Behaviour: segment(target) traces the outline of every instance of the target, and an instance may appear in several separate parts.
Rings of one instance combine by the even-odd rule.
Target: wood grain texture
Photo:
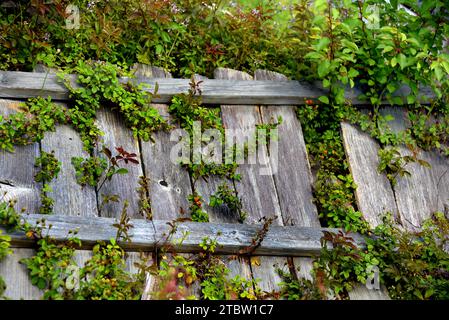
[[[405,168],[412,176],[397,177],[397,184],[393,187],[397,205],[400,215],[400,221],[405,228],[411,230],[418,230],[424,220],[430,218],[434,212],[445,212],[445,207],[449,202],[449,160],[435,151],[423,151],[421,150],[418,155],[418,159],[422,159],[430,164],[431,168],[424,167],[417,163],[410,163]],[[391,115],[395,118],[389,124],[392,130],[396,132],[404,130],[410,125],[407,116],[407,111],[396,107],[381,108],[381,114],[386,115]],[[406,146],[399,146],[399,150],[402,156],[413,154]]]
[[[278,117],[282,117],[282,123],[278,127],[278,153],[277,157],[271,156],[269,157],[276,189],[282,214],[283,224],[313,227],[320,227],[317,210],[313,202],[312,185],[312,176],[311,172],[301,126],[293,106],[282,106],[282,108],[274,106],[261,106],[260,110],[263,123],[267,124],[279,121]],[[283,83],[288,80],[286,77],[278,73],[262,70],[256,70],[255,75],[255,80],[270,80]],[[305,258],[294,258],[293,262],[299,278],[312,269],[312,260]],[[262,270],[263,274],[271,272],[271,278],[276,280],[279,284],[279,278],[275,272],[273,266],[268,270]],[[275,262],[279,267],[286,262],[285,260],[280,260]],[[258,268],[253,266],[253,270]]]
[[[11,200],[13,199],[17,201],[15,208],[18,211],[25,208],[27,212],[37,213],[40,205],[40,185],[34,181],[34,176],[38,170],[34,165],[36,157],[40,156],[39,144],[35,143],[27,146],[15,146],[15,152],[11,153],[4,150],[0,150],[0,202]],[[30,257],[35,253],[33,249],[21,249],[14,249],[13,254],[8,256],[0,262],[0,275],[4,280],[7,286],[5,296],[12,299],[39,299],[42,294],[37,288],[31,285],[26,267],[18,263],[21,259]],[[0,99],[0,115],[7,116],[20,111],[20,101],[5,100]],[[3,192],[7,192],[5,196]]]
[[[381,287],[379,290],[375,289],[368,289],[365,285],[361,284],[358,284],[354,286],[353,290],[349,292],[349,296],[350,300],[391,300],[386,289],[387,288]]]
[[[181,217],[183,212],[188,213],[188,203],[187,199],[188,195],[192,193],[192,189],[188,173],[180,164],[174,163],[170,160],[170,151],[176,142],[170,140],[171,132],[156,132],[154,135],[154,142],[140,142],[141,148],[143,166],[146,177],[150,179],[149,189],[152,209],[153,219],[158,219],[173,220]],[[155,77],[160,78],[171,78],[171,74],[162,68],[139,64],[135,64],[134,69],[136,70],[135,74],[139,80]],[[158,279],[148,274],[142,299],[151,299],[153,292],[159,289]],[[172,122],[172,118],[168,112],[168,105],[162,104],[152,104],[167,121]],[[188,295],[200,296],[200,288],[196,283],[188,289]],[[188,254],[183,256],[189,260]],[[175,129],[180,127],[175,125]],[[167,254],[170,259],[171,255]]]
[[[187,172],[180,164],[174,163],[170,160],[170,150],[176,143],[170,140],[170,132],[156,132],[154,135],[154,142],[141,142],[142,156],[146,177],[150,179],[150,194],[153,216],[156,219],[161,219],[172,220],[178,218],[181,210],[188,213],[188,203],[187,198],[192,192],[189,176]],[[146,66],[145,69],[139,70],[135,73],[139,76],[145,75],[146,77],[152,76],[161,77],[170,75],[160,68]],[[168,110],[168,106],[163,104],[152,104],[168,122],[171,120]]]
[[[95,152],[104,157],[101,153],[103,146],[111,150],[113,155],[117,154],[116,147],[122,147],[128,152],[137,154],[138,165],[132,164],[121,164],[122,167],[127,169],[128,173],[124,175],[114,175],[111,180],[106,182],[103,186],[101,190],[97,190],[98,202],[101,204],[103,200],[103,195],[118,195],[120,199],[120,203],[110,202],[103,207],[100,213],[101,216],[114,217],[119,218],[123,207],[123,203],[126,199],[129,202],[128,215],[135,218],[142,217],[139,213],[139,195],[137,189],[139,186],[139,177],[143,175],[142,165],[140,162],[140,152],[139,143],[137,139],[133,137],[132,131],[127,128],[124,122],[115,111],[103,109],[98,110],[96,122],[98,126],[104,133],[101,142]]]
[[[238,166],[237,173],[241,175],[241,180],[233,182],[239,196],[240,196],[244,210],[248,213],[245,223],[252,224],[261,224],[260,219],[264,217],[275,217],[273,225],[283,225],[282,217],[275,185],[273,180],[271,164],[268,160],[268,154],[266,146],[261,143],[258,147],[262,149],[257,154],[261,156],[257,158],[256,163],[251,164],[246,161]],[[259,107],[246,105],[235,108],[228,105],[221,105],[221,114],[224,126],[227,130],[232,129],[238,131],[234,141],[241,144],[256,136],[256,124],[262,124]],[[261,257],[259,263],[250,265],[254,279],[260,279],[259,285],[262,290],[269,292],[279,289],[278,285],[280,281],[278,274],[276,272],[274,265],[282,265],[286,263],[286,258]],[[252,80],[252,77],[246,73],[229,69],[220,68],[215,70],[214,76],[216,79],[235,80]],[[269,174],[261,175],[263,170]]]
[[[198,247],[204,237],[215,238],[221,246],[217,247],[216,252],[226,254],[238,254],[240,250],[247,248],[261,229],[261,225],[244,224],[212,223],[178,222],[176,231],[171,239],[174,243],[183,237],[186,232],[189,234],[179,246],[179,252],[197,252],[202,250]],[[320,240],[324,231],[339,232],[339,229],[327,228],[317,228],[293,226],[271,226],[259,247],[254,251],[254,255],[287,256],[315,256],[319,254],[321,247]],[[85,249],[91,247],[98,241],[107,241],[116,236],[116,228],[112,225],[116,223],[116,219],[100,217],[93,219],[91,217],[58,215],[45,216],[47,223],[54,225],[49,231],[49,236],[53,237],[58,241],[64,241],[68,235],[67,230],[78,230],[77,236],[82,242]],[[167,235],[171,229],[166,220],[157,220],[149,221],[142,219],[131,219],[132,228],[129,233],[132,242],[121,243],[126,251],[151,251],[155,248],[164,244]],[[28,247],[34,243],[28,239],[20,232],[10,232],[12,243],[15,247]],[[34,224],[44,216],[37,214],[23,215],[23,219]],[[364,246],[363,236],[353,233],[349,234],[360,248]]]
[[[83,149],[83,145],[77,132],[67,125],[56,126],[55,132],[47,132],[41,143],[42,150],[46,152],[55,152],[55,156],[61,163],[61,169],[57,178],[50,182],[49,184],[53,191],[48,193],[48,196],[54,199],[54,210],[57,214],[68,215],[97,217],[97,203],[96,194],[94,188],[87,186],[83,187],[77,183],[76,179],[75,170],[71,162],[72,157],[80,157],[87,158],[89,155]]]
[[[237,214],[230,211],[226,206],[215,207],[209,206],[211,196],[217,192],[219,186],[225,183],[232,185],[232,181],[228,179],[220,177],[216,175],[212,175],[207,177],[200,177],[196,180],[192,177],[191,177],[193,189],[203,198],[203,210],[208,214],[210,222],[215,222],[238,223],[239,218]],[[195,81],[203,81],[208,78],[200,75],[195,75]],[[200,84],[200,88],[203,86]]]
[[[28,273],[26,266],[20,263],[20,260],[32,257],[35,253],[33,249],[26,249],[23,248],[19,249],[13,249],[14,253],[8,256],[0,262],[0,277],[4,278],[7,287],[4,296],[10,299],[17,300],[21,299],[30,300],[34,300],[41,299],[43,292],[36,287],[32,285]]]
[[[37,168],[34,166],[35,160],[40,154],[38,142],[25,146],[15,146],[15,152],[11,153],[5,150],[0,150],[0,201],[6,201],[14,199],[18,202],[15,207],[19,212],[23,208],[27,209],[27,212],[37,213],[40,205],[40,192],[41,186],[34,181],[34,176],[37,172]],[[0,115],[6,117],[20,111],[20,101],[16,101],[0,99]],[[8,193],[4,196],[4,192]]]
[[[282,124],[278,126],[278,158],[270,157],[272,167],[274,172],[273,176],[278,196],[284,223],[288,224],[315,227],[320,227],[317,210],[313,202],[311,172],[301,126],[296,115],[295,107],[291,106],[284,106],[281,108],[273,106],[260,106],[263,123],[270,123],[277,122],[278,117],[282,117]],[[284,76],[277,73],[261,70],[256,70],[254,79],[271,80],[283,83],[288,79]],[[278,163],[273,163],[276,159]]]
[[[354,125],[343,122],[341,125],[344,148],[348,159],[350,171],[357,186],[355,194],[358,207],[366,221],[373,227],[382,223],[382,217],[385,213],[390,212],[397,215],[397,208],[393,191],[390,183],[384,174],[380,174],[377,169],[379,162],[378,154],[379,146],[368,134],[360,130]]]
[[[297,81],[289,81],[285,83],[275,83],[271,81],[261,81],[253,82],[234,80],[210,80],[203,81],[203,102],[209,104],[247,104],[252,105],[257,104],[280,105],[304,105],[306,98],[315,100],[319,97],[326,94],[326,91],[308,83],[301,83]],[[54,73],[42,74],[14,71],[0,71],[0,98],[24,98],[40,96],[50,96],[57,100],[66,100],[68,96],[68,91]],[[155,80],[141,77],[136,80],[130,79],[136,83],[145,82],[149,86],[147,90],[153,92],[157,81],[159,87],[159,97],[152,100],[157,103],[168,103],[175,94],[188,92],[189,86],[189,79],[165,79],[164,75]],[[356,88],[347,87],[345,97],[355,105],[367,103],[362,101],[357,98],[361,91]],[[435,96],[426,88],[421,91],[422,101],[427,103],[428,99],[423,96],[432,98]],[[409,90],[405,87],[393,94],[402,97],[405,102]],[[73,86],[77,87],[75,75],[68,76]],[[122,78],[121,82],[129,82],[129,78]],[[385,100],[384,104],[390,104]]]

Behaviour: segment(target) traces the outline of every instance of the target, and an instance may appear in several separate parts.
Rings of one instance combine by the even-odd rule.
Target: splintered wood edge
[[[219,245],[216,249],[216,254],[239,254],[240,250],[244,249],[252,244],[262,226],[240,224],[220,223],[172,222],[163,220],[150,221],[142,219],[133,219],[129,222],[134,226],[128,231],[132,241],[120,243],[126,251],[151,251],[156,248],[169,244],[178,252],[188,252],[192,253],[201,251],[199,244],[207,237],[216,240]],[[45,225],[43,235],[47,234],[58,242],[63,242],[69,237],[68,230],[77,230],[75,237],[81,240],[84,248],[90,248],[99,241],[108,241],[115,238],[117,230],[112,224],[118,223],[116,219],[101,217],[97,218],[54,215],[28,214],[30,215],[22,215],[23,219],[33,225],[45,218]],[[324,231],[339,233],[340,229],[285,226],[270,226],[267,233],[259,247],[250,254],[255,255],[284,256],[312,256],[319,255],[321,248],[320,240]],[[28,239],[22,232],[8,232],[1,226],[0,228],[11,237],[11,246],[16,247],[33,247],[35,244],[34,240]],[[364,247],[364,240],[362,236],[355,233],[347,235],[353,238],[357,246]],[[172,229],[173,223],[177,226],[168,243],[166,240]]]
[[[317,100],[321,95],[326,95],[328,91],[308,83],[304,83],[296,81],[285,81],[279,82],[268,80],[249,81],[245,80],[228,80],[204,79],[201,85],[203,103],[207,104],[248,105],[304,105],[306,99]],[[35,73],[15,71],[0,71],[0,98],[9,98],[22,99],[40,96],[45,97],[49,96],[56,100],[67,100],[69,96],[67,89],[55,73]],[[137,84],[144,83],[146,91],[153,92],[157,82],[159,87],[157,95],[152,98],[153,103],[169,103],[174,95],[188,92],[190,79],[156,78],[141,77],[131,78],[120,78],[121,83],[132,82]],[[365,105],[369,102],[358,100],[361,90],[347,87],[345,98],[355,105]],[[423,88],[420,92],[420,100],[425,104],[435,97],[430,88]],[[405,103],[410,90],[407,86],[403,86],[392,96],[400,96]],[[80,86],[76,83],[76,75],[68,75],[67,78],[75,88]],[[391,104],[386,101],[382,104]]]

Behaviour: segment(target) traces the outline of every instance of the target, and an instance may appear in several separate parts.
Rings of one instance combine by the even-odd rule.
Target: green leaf
[[[325,104],[329,104],[329,100],[327,96],[320,96],[318,99],[319,101]]]
[[[359,74],[360,73],[356,70],[352,68],[351,68],[348,73],[348,76],[352,78],[354,78],[358,76]]]
[[[317,69],[318,75],[321,78],[325,76],[329,73],[330,69],[330,62],[328,60],[324,60],[323,62],[319,64]]]
[[[329,38],[325,37],[324,37],[319,40],[319,42],[315,46],[316,51],[322,51],[324,48],[328,46],[330,42],[331,42]]]
[[[127,174],[128,172],[128,170],[124,168],[120,168],[116,170],[115,173],[118,174]]]

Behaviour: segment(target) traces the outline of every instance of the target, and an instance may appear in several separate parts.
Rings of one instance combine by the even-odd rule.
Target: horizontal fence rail
[[[135,219],[130,222],[133,226],[128,233],[132,241],[120,243],[126,251],[150,251],[168,244],[175,246],[177,252],[187,252],[192,253],[201,251],[199,245],[205,238],[216,239],[219,245],[216,249],[216,254],[235,254],[250,253],[254,255],[285,256],[310,256],[319,255],[321,248],[320,240],[326,231],[337,233],[341,229],[286,226],[270,226],[260,245],[250,252],[241,252],[253,245],[254,241],[263,226],[241,224],[219,223],[172,222],[160,220],[151,221],[140,219]],[[117,219],[101,217],[97,218],[51,215],[29,214],[22,217],[32,225],[45,218],[45,227],[43,227],[43,235],[47,235],[59,242],[67,240],[69,230],[78,230],[76,237],[81,240],[84,248],[90,248],[99,241],[107,241],[116,237],[117,229],[112,225],[117,223]],[[11,236],[11,246],[16,247],[31,247],[35,242],[29,239],[21,232],[8,233],[5,229],[0,228]],[[348,235],[353,238],[357,246],[364,247],[364,239],[358,234],[353,233]],[[171,234],[173,223],[175,223],[175,228],[173,234]]]
[[[319,97],[327,94],[327,90],[322,89],[317,85],[295,81],[243,80],[229,80],[205,79],[200,85],[203,103],[207,104],[268,105],[304,105],[307,98],[316,102]],[[0,71],[0,98],[8,98],[21,99],[39,96],[45,97],[50,96],[56,100],[68,100],[68,90],[55,73],[40,73]],[[168,103],[174,95],[188,92],[190,79],[152,78],[139,77],[134,79],[121,78],[121,82],[125,83],[129,81],[148,84],[147,90],[153,92],[157,82],[159,88],[157,96],[151,100],[156,103]],[[370,103],[358,98],[362,92],[355,87],[351,88],[347,87],[345,98],[354,105],[365,105]],[[423,88],[420,92],[420,100],[424,103],[435,97],[430,88]],[[406,102],[411,90],[405,86],[394,94]],[[77,87],[75,74],[68,76],[73,86]],[[382,104],[391,104],[385,100]]]

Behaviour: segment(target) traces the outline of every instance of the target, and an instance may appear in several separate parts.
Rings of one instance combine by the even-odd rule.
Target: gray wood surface
[[[254,238],[261,229],[261,225],[245,224],[211,223],[178,222],[176,231],[172,238],[173,243],[182,238],[185,233],[189,233],[184,241],[179,246],[179,252],[197,252],[201,250],[198,245],[205,237],[216,238],[218,243],[222,245],[217,248],[216,252],[226,254],[238,254],[240,250],[249,246]],[[254,255],[290,256],[314,256],[320,253],[320,240],[324,231],[338,232],[340,229],[303,227],[295,226],[271,226],[260,246],[254,251]],[[116,229],[113,225],[117,219],[100,217],[93,219],[91,217],[59,215],[58,214],[45,216],[47,223],[53,225],[48,234],[58,241],[62,241],[67,238],[68,230],[79,230],[77,235],[87,249],[98,241],[107,241],[111,238],[115,237]],[[129,233],[133,243],[123,243],[124,248],[128,251],[151,251],[156,247],[162,245],[171,229],[166,220],[157,220],[149,221],[142,219],[131,219],[133,227]],[[14,247],[21,246],[26,247],[33,243],[25,238],[23,234],[18,232],[10,233]],[[44,216],[38,214],[30,214],[22,217],[31,223],[35,223]],[[359,246],[363,247],[364,243],[363,237],[356,234],[350,234]]]
[[[188,173],[181,165],[170,161],[170,150],[176,144],[170,140],[170,132],[156,132],[154,135],[154,142],[141,142],[142,154],[142,158],[146,177],[150,179],[150,194],[153,216],[156,219],[161,219],[172,220],[179,217],[181,211],[188,213],[188,205],[187,196],[192,193],[192,190]],[[137,71],[136,75],[140,76],[144,75],[147,77],[154,76],[159,77],[172,76],[160,68],[146,66],[145,69]],[[167,120],[172,121],[168,111],[168,106],[163,104],[152,104]]]
[[[291,81],[284,83],[274,83],[270,81],[261,81],[253,82],[233,80],[206,80],[203,85],[203,102],[210,104],[260,104],[279,105],[304,104],[305,99],[316,99],[326,93],[326,91],[307,83],[300,83],[296,81]],[[0,98],[24,98],[49,95],[55,99],[60,99],[64,100],[68,98],[68,92],[55,74],[37,74],[15,71],[0,71]],[[141,78],[136,81],[148,83],[150,92],[154,90],[156,81],[159,85],[159,97],[154,99],[153,102],[165,103],[169,102],[172,96],[179,93],[189,91],[189,79],[147,79]],[[366,102],[358,100],[359,90],[348,88],[345,97],[354,104],[366,104]],[[407,98],[407,90],[405,87],[394,94],[402,97]],[[422,95],[433,96],[428,89],[423,89]],[[76,78],[73,74],[70,78],[74,87]],[[121,82],[127,82],[131,79],[123,78]]]
[[[235,189],[242,202],[243,208],[248,214],[245,223],[252,224],[259,224],[262,217],[275,217],[274,225],[282,225],[282,218],[275,186],[272,175],[261,175],[262,169],[270,173],[272,172],[269,161],[265,161],[258,159],[264,162],[262,165],[258,160],[256,164],[250,164],[246,161],[237,168],[237,173],[241,175],[241,180],[234,182]],[[236,108],[231,106],[221,104],[221,114],[224,127],[227,129],[239,130],[235,138],[236,143],[243,143],[248,142],[247,137],[254,138],[256,133],[256,125],[262,123],[258,106],[242,105]],[[278,264],[282,264],[286,261],[285,258],[265,257],[259,260],[259,264],[250,264],[254,279],[260,279],[259,285],[263,291],[271,291],[278,288],[277,283],[280,282],[273,265]],[[215,79],[234,80],[252,80],[252,77],[246,73],[230,69],[219,68],[214,71]],[[265,146],[260,145],[263,149],[261,155],[267,158],[267,152]]]
[[[301,127],[295,111],[295,107],[291,106],[284,106],[281,108],[274,106],[260,106],[262,122],[266,124],[278,121],[278,117],[282,117],[282,123],[278,127],[278,153],[277,157],[271,156],[269,157],[276,189],[282,214],[282,222],[286,225],[292,225],[314,227],[320,227],[317,210],[313,203],[312,184],[312,177],[306,149]],[[255,80],[270,80],[285,84],[287,78],[281,74],[263,70],[256,70],[255,75]],[[293,261],[298,276],[303,276],[303,273],[312,269],[312,260],[305,258],[294,258]],[[271,274],[270,278],[275,280],[279,283],[279,278],[275,272],[275,268],[272,267],[267,270],[261,270],[262,274]],[[287,261],[283,260],[276,263],[280,267]],[[253,271],[259,268],[253,267]]]
[[[154,135],[154,142],[140,142],[142,155],[143,167],[145,171],[145,176],[150,179],[149,188],[153,219],[158,219],[173,220],[184,217],[182,213],[188,213],[188,203],[187,199],[188,195],[192,193],[192,189],[188,173],[180,164],[174,163],[170,160],[170,151],[176,142],[170,141],[171,132],[156,132]],[[162,78],[171,78],[171,74],[162,68],[139,64],[134,67],[136,71],[135,74],[138,79],[155,77]],[[148,275],[145,287],[145,293],[142,298],[147,299],[151,298],[151,294],[159,289],[159,283],[154,277]],[[172,119],[168,112],[168,105],[162,104],[152,104],[167,121],[172,122]],[[200,296],[200,289],[196,284],[188,289],[188,295]],[[189,255],[183,255],[188,259]]]
[[[296,115],[295,107],[291,106],[284,106],[280,108],[273,106],[261,106],[260,109],[263,123],[270,123],[277,122],[278,116],[282,117],[282,124],[278,126],[279,137],[278,140],[278,158],[270,157],[272,167],[274,172],[273,176],[278,196],[284,223],[303,226],[320,227],[317,210],[313,202],[311,172],[301,126]],[[274,82],[284,83],[288,79],[280,74],[263,70],[257,70],[255,73],[255,79],[270,80]],[[276,159],[278,163],[273,163]]]
[[[3,277],[7,286],[6,290],[4,294],[6,298],[17,300],[21,299],[30,300],[36,300],[42,298],[43,292],[36,287],[32,285],[28,273],[28,271],[25,265],[18,263],[23,259],[32,257],[34,254],[34,249],[15,248],[13,253],[0,262],[0,277]]]
[[[355,194],[358,207],[366,221],[370,223],[372,228],[382,223],[382,217],[385,213],[390,212],[397,215],[397,208],[393,191],[390,182],[384,174],[380,174],[377,169],[379,162],[378,154],[379,144],[366,133],[362,131],[354,125],[347,123],[341,123],[343,142],[349,165],[350,170],[357,187]]]
[[[381,286],[379,290],[375,289],[369,289],[363,284],[358,284],[354,286],[353,290],[349,292],[349,296],[350,300],[391,300],[385,287]]]
[[[40,185],[34,181],[34,176],[37,172],[37,168],[34,166],[35,158],[39,156],[40,152],[38,143],[25,146],[15,146],[15,152],[11,153],[5,150],[0,150],[0,201],[7,201],[11,199],[17,200],[16,209],[20,211],[24,207],[28,212],[37,213],[40,205]],[[6,100],[0,98],[0,114],[4,117],[20,111],[20,101]],[[3,195],[7,192],[6,196]]]
[[[125,199],[129,202],[128,215],[135,218],[142,217],[139,213],[139,196],[137,189],[139,186],[139,177],[143,175],[139,144],[138,140],[133,137],[132,131],[127,128],[124,122],[115,111],[107,110],[103,108],[97,114],[97,126],[105,133],[95,153],[105,156],[100,152],[103,146],[111,150],[113,155],[118,154],[115,147],[123,147],[128,153],[136,153],[139,164],[125,164],[122,162],[121,167],[128,169],[128,174],[122,175],[117,175],[113,176],[111,181],[107,181],[99,191],[97,187],[98,202],[101,206],[103,199],[103,195],[118,195],[121,203],[111,202],[103,206],[100,215],[110,217],[120,217]]]
[[[430,218],[434,212],[445,212],[445,207],[449,202],[449,160],[435,151],[423,151],[421,150],[418,155],[418,159],[426,160],[431,166],[431,168],[424,167],[417,163],[410,163],[404,168],[410,172],[411,176],[397,177],[397,183],[394,187],[395,198],[400,215],[400,220],[403,226],[410,230],[418,230],[424,220]],[[381,108],[381,113],[385,115],[390,113],[395,119],[389,123],[392,130],[396,132],[404,130],[409,126],[406,110],[396,107]],[[413,153],[405,146],[399,146],[400,155],[410,155]]]
[[[0,202],[11,200],[13,199],[17,201],[15,208],[18,211],[25,208],[27,212],[37,213],[40,205],[40,185],[34,181],[34,176],[37,171],[34,165],[35,159],[40,154],[38,142],[27,146],[16,146],[14,154],[3,150],[0,151]],[[19,264],[19,260],[33,256],[34,249],[17,249],[10,255],[0,262],[0,275],[4,280],[7,286],[5,296],[12,299],[39,299],[41,295],[37,287],[33,287],[29,281],[28,273],[25,266]],[[0,115],[7,116],[20,111],[20,101],[5,100],[0,99]],[[7,192],[6,196],[3,192]]]
[[[77,132],[67,125],[57,126],[55,132],[47,132],[41,143],[42,150],[46,152],[55,152],[55,156],[61,163],[61,169],[57,178],[48,184],[54,190],[47,195],[54,199],[54,210],[57,214],[68,215],[97,217],[97,203],[96,194],[94,188],[87,186],[83,187],[77,183],[76,179],[75,170],[71,162],[72,157],[80,157],[87,158],[89,155],[83,149],[83,145]]]
[[[232,182],[228,179],[220,177],[216,175],[212,175],[207,177],[200,177],[196,180],[191,176],[192,186],[193,190],[197,192],[201,196],[203,200],[203,210],[208,214],[210,222],[215,222],[238,223],[238,216],[230,211],[226,206],[214,207],[209,206],[210,200],[212,195],[217,191],[219,186],[224,183],[227,183],[232,186]],[[199,75],[195,74],[195,81],[203,81],[209,78]],[[200,88],[202,89],[202,84],[200,84]]]

